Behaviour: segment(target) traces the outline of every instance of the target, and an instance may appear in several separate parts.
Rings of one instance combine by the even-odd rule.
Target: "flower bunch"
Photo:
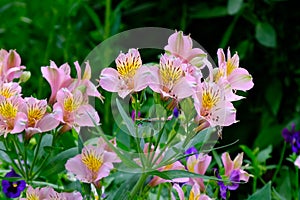
[[[202,152],[208,137],[218,133],[218,137],[213,140],[214,145],[221,134],[222,127],[229,126],[236,122],[236,110],[231,102],[243,99],[238,91],[247,91],[253,87],[252,77],[246,69],[239,67],[239,58],[237,52],[232,56],[228,47],[226,56],[222,49],[217,50],[218,66],[214,68],[205,51],[199,48],[194,48],[192,39],[181,31],[177,31],[170,36],[162,54],[157,61],[150,63],[143,63],[139,48],[131,48],[125,53],[121,52],[115,59],[116,68],[105,68],[100,72],[99,85],[95,86],[91,80],[91,67],[88,61],[84,63],[85,68],[83,75],[79,63],[73,62],[77,73],[76,78],[71,77],[71,66],[66,63],[58,67],[52,60],[49,66],[40,67],[42,74],[51,87],[51,96],[47,99],[39,99],[35,97],[22,97],[22,83],[28,79],[29,73],[22,71],[26,68],[20,65],[20,56],[14,51],[0,50],[0,147],[3,152],[1,158],[14,169],[14,176],[23,180],[4,180],[2,189],[8,198],[22,196],[26,199],[99,199],[103,198],[118,199],[120,195],[132,199],[146,199],[150,193],[157,191],[158,198],[165,186],[169,191],[170,198],[176,199],[176,194],[181,199],[205,199],[216,198],[219,192],[221,198],[226,199],[229,195],[228,190],[236,190],[241,182],[247,182],[250,176],[242,165],[243,152],[232,161],[228,153],[223,153],[221,157],[224,166],[217,169],[212,166],[212,158],[208,153]],[[98,86],[107,91],[117,93],[120,98],[113,99],[120,117],[115,122],[119,129],[108,134],[103,132],[100,127],[100,118],[98,112],[89,102],[90,97],[99,98],[103,103],[104,99],[98,90]],[[90,127],[97,136],[84,142],[80,133],[81,127]],[[130,109],[125,111],[123,104],[129,99]],[[26,193],[21,193],[26,187]],[[19,79],[18,83],[13,81]]]

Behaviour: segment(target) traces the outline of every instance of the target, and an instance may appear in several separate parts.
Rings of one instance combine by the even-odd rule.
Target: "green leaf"
[[[243,3],[243,0],[228,0],[227,7],[227,11],[229,15],[233,15],[237,13],[240,9]]]
[[[272,145],[269,145],[268,147],[258,153],[257,157],[257,161],[260,163],[262,163],[266,162],[267,159],[271,157],[271,155],[270,155],[272,152]]]
[[[47,163],[45,167],[42,171],[43,176],[48,176],[56,173],[56,174],[65,170],[65,164],[67,160],[77,155],[78,153],[78,149],[77,147],[73,147],[73,148],[65,150],[66,151],[61,152],[55,156]]]
[[[247,200],[271,200],[271,182],[268,182],[264,187],[260,189],[250,196]]]
[[[38,153],[37,159],[39,160],[46,152],[48,150],[46,150],[47,148],[45,147],[51,147],[53,138],[53,135],[51,134],[45,134],[42,139],[41,141],[40,148],[35,150],[35,154]],[[43,135],[39,135],[40,138]]]
[[[177,178],[189,177],[194,178],[202,178],[208,180],[214,180],[218,181],[219,179],[213,176],[209,176],[193,173],[188,171],[180,170],[171,170],[163,171],[153,170],[155,171],[151,171],[147,174],[151,175],[155,175],[167,180],[171,180]]]
[[[132,134],[130,135],[135,136],[135,129],[134,124],[132,120],[126,113],[120,103],[118,99],[116,97],[116,101],[117,107],[122,118],[123,119],[126,126],[129,132],[129,134]]]
[[[282,85],[280,81],[279,80],[275,80],[271,82],[272,83],[268,85],[265,95],[266,100],[271,110],[274,115],[275,116],[276,116],[279,110],[281,101],[282,99],[283,94],[282,93]],[[274,98],[275,97],[277,98]]]
[[[194,18],[198,18],[205,19],[219,17],[227,16],[227,8],[224,6],[218,6],[211,8],[209,8],[206,6],[202,7],[198,7],[197,12],[195,14],[191,14],[191,17]]]
[[[256,24],[256,31],[255,36],[259,43],[267,47],[272,47],[272,48],[276,47],[276,32],[274,28],[268,23],[264,22],[260,22]]]

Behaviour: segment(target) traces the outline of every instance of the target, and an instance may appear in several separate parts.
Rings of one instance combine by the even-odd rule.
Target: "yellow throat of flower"
[[[0,95],[4,96],[5,98],[9,98],[17,93],[15,91],[11,91],[13,90],[9,87],[1,87],[0,90]]]
[[[26,199],[29,200],[39,200],[39,196],[38,196],[35,194],[28,194],[30,195],[26,195]]]
[[[45,115],[46,111],[46,106],[45,108],[41,108],[37,106],[36,106],[32,105],[34,106],[29,106],[27,113],[28,111],[28,126],[32,127],[33,125],[34,127],[35,123],[39,120]]]
[[[236,64],[235,66],[231,59],[228,59],[227,63],[226,64],[227,70],[226,74],[227,72],[227,76],[229,76],[232,72],[233,70],[237,68]]]
[[[103,162],[103,155],[98,153],[91,149],[83,153],[82,154],[82,161],[88,169],[95,173],[97,173],[101,166],[102,166]]]
[[[76,110],[80,107],[81,103],[80,99],[75,99],[74,97],[71,96],[67,97],[64,101],[64,110],[69,111],[67,112],[72,112]]]
[[[165,85],[169,86],[173,86],[182,76],[183,75],[183,71],[180,66],[177,67],[173,66],[172,62],[168,62],[167,64],[163,65],[161,63],[160,68],[160,75],[162,80],[164,84]]]
[[[117,70],[121,77],[126,78],[131,78],[135,75],[137,70],[141,67],[142,63],[140,57],[127,57],[125,61],[126,62],[123,62],[119,60],[117,60]]]
[[[211,110],[218,102],[220,100],[219,93],[218,91],[213,91],[209,89],[205,89],[204,91],[203,89],[202,98],[202,107],[206,110]]]
[[[8,119],[14,119],[16,117],[18,109],[17,108],[17,107],[10,102],[6,101],[5,101],[1,103],[0,104],[0,116],[1,114],[3,118]]]

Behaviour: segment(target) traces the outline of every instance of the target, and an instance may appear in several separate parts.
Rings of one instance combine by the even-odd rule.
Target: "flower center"
[[[1,103],[0,104],[0,116],[1,114],[3,118],[8,119],[12,119],[16,117],[17,113],[17,107],[10,102],[6,101],[5,101]]]
[[[81,103],[82,102],[78,99],[75,99],[71,96],[67,97],[64,101],[64,109],[69,112],[72,112],[76,110],[80,107]]]
[[[0,88],[0,95],[5,96],[3,97],[8,98],[16,94],[16,91],[14,91],[9,87],[4,87],[6,86]]]
[[[38,120],[39,120],[45,115],[46,111],[46,107],[39,107],[36,105],[31,105],[30,107],[29,105],[28,112],[28,126],[33,127]]]
[[[138,69],[140,68],[142,64],[141,60],[139,56],[135,57],[128,56],[128,58],[126,54],[126,56],[125,60],[117,59],[116,62],[117,66],[117,70],[119,73],[121,77],[126,78],[130,78],[134,76],[137,70]]]
[[[27,200],[39,200],[39,197],[35,194],[31,194],[27,195]]]
[[[102,166],[103,162],[103,155],[101,154],[97,154],[94,149],[90,149],[82,153],[82,161],[86,166],[88,169],[95,173],[97,173],[101,166]]]
[[[232,63],[231,59],[229,59],[226,64],[227,66],[227,76],[229,76],[231,74],[233,70],[237,68],[237,66],[235,66],[233,62]]]
[[[161,62],[160,67],[160,75],[164,84],[165,85],[171,87],[181,78],[183,74],[183,70],[181,69],[180,65],[178,66],[174,66],[172,61],[168,60],[167,62],[163,64]],[[171,89],[170,87],[169,89]]]
[[[211,109],[216,106],[220,99],[220,91],[218,90],[212,90],[212,88],[207,88],[203,90],[202,97],[202,106],[203,110],[201,111],[201,115],[203,116],[207,116],[209,114]]]

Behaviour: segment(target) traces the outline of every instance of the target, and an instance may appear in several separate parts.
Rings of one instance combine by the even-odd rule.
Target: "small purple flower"
[[[190,148],[186,150],[184,154],[188,155],[192,154],[196,155],[196,158],[198,158],[198,150],[193,146],[191,147]],[[188,158],[189,157],[186,157],[186,161]]]
[[[223,181],[218,181],[218,185],[220,186],[220,195],[222,199],[226,199],[227,195],[227,190],[236,190],[239,186],[238,182],[240,181],[240,174],[239,170],[233,170],[230,175],[229,180],[231,182],[225,184]],[[219,173],[217,169],[215,169],[215,175],[218,179],[222,179],[222,178]]]
[[[286,142],[291,144],[292,148],[292,151],[296,153],[298,153],[300,150],[300,131],[296,131],[295,129],[295,125],[293,122],[292,126],[291,131],[286,128],[285,127],[282,131],[282,135]]]
[[[176,118],[178,118],[179,114],[179,111],[177,107],[175,107],[173,111],[173,116]]]
[[[12,181],[13,182],[6,180],[2,180],[2,190],[4,194],[5,194],[7,198],[16,198],[20,196],[22,191],[26,188],[26,182],[24,180]],[[22,176],[18,175],[13,169],[4,176],[6,177],[20,177]]]

